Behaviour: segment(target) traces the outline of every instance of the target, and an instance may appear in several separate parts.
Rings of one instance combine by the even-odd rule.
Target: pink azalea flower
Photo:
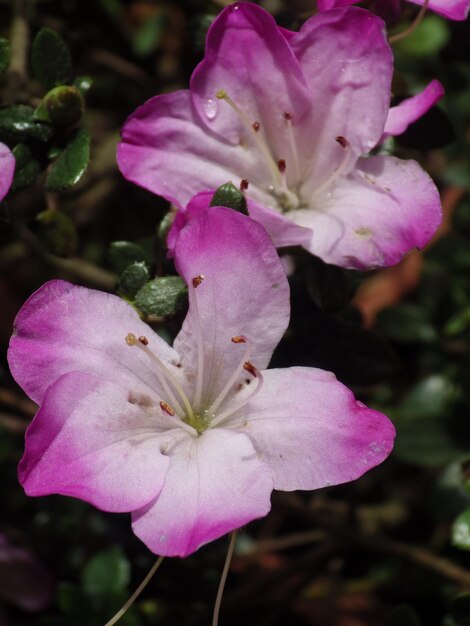
[[[209,29],[205,56],[192,75],[190,89],[158,96],[141,106],[125,123],[117,157],[121,171],[130,180],[161,195],[183,209],[195,194],[231,182],[250,181],[246,196],[262,208],[251,215],[265,226],[277,246],[298,244],[329,262],[354,269],[394,264],[412,248],[425,246],[442,219],[439,197],[433,182],[417,163],[386,156],[362,157],[377,145],[387,130],[392,69],[392,54],[385,35],[383,21],[366,11],[355,7],[321,13],[308,20],[297,34],[278,28],[272,16],[252,3],[241,3],[230,6],[222,12]],[[411,120],[416,117],[416,107],[401,112]]]
[[[9,190],[13,180],[15,165],[15,160],[9,148],[1,142],[0,145],[0,202],[5,197]]]
[[[107,512],[131,512],[134,533],[156,554],[186,556],[204,544],[269,512],[271,490],[315,489],[356,479],[387,457],[393,445],[394,429],[387,417],[362,405],[330,372],[304,367],[264,370],[289,321],[289,287],[279,259],[267,233],[257,222],[219,206],[190,221],[180,234],[175,247],[175,264],[189,287],[189,312],[172,348],[142,321],[134,309],[118,297],[53,280],[32,295],[17,316],[8,359],[15,379],[41,408],[27,431],[25,452],[18,473],[27,495],[38,496],[57,493],[84,499]]]
[[[429,9],[449,19],[456,20],[465,20],[470,10],[470,0],[430,0],[428,6]],[[339,7],[345,7],[359,2],[362,0],[317,0],[318,10],[323,11]],[[424,0],[407,0],[417,5],[424,5]],[[388,0],[389,3],[395,7],[399,2],[399,0]]]

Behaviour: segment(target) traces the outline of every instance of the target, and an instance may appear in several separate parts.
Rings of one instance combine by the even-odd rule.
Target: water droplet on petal
[[[218,101],[215,99],[210,98],[206,100],[207,101],[203,104],[203,108],[206,116],[209,120],[213,120],[216,116],[218,111]]]

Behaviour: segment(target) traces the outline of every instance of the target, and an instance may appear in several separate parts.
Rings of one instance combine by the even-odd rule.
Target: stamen
[[[286,122],[286,126],[289,146],[291,151],[293,168],[295,180],[300,181],[302,177],[301,172],[298,154],[296,141],[295,140],[293,129],[293,125],[292,121],[293,117],[291,113],[286,111],[283,116]]]
[[[203,274],[199,274],[199,275],[193,278],[192,280],[192,284],[194,288],[196,288],[203,282],[204,278],[205,278]]]
[[[229,408],[225,411],[221,413],[211,422],[210,427],[215,427],[220,425],[224,421],[238,411],[244,406],[248,403],[251,402],[261,389],[263,385],[264,379],[261,373],[258,369],[254,368],[255,372],[254,376],[255,376],[258,384],[249,395],[236,405]]]
[[[251,352],[252,347],[251,342],[247,342],[246,336],[238,336],[232,337],[231,341],[235,344],[240,344],[244,343],[247,344],[241,359],[234,372],[216,398],[212,403],[208,410],[211,414],[215,415],[215,412],[225,399],[227,395],[233,387],[235,383],[238,379],[245,366],[248,357]]]
[[[242,192],[247,190],[249,186],[249,182],[248,179],[245,178],[241,180],[240,185],[240,191]]]
[[[249,135],[253,137],[256,144],[263,155],[269,168],[272,177],[275,184],[279,184],[281,182],[276,164],[272,155],[267,145],[259,133],[260,127],[259,122],[250,123],[251,122],[245,113],[231,98],[224,89],[220,89],[216,94],[217,99],[225,100],[228,103],[238,116],[240,120],[248,131]]]
[[[175,412],[170,405],[163,401],[160,401],[159,405],[163,412],[164,412],[171,416],[175,416]]]
[[[243,365],[243,369],[247,371],[254,377],[258,376],[257,375],[257,371],[255,367],[250,361],[246,361]]]
[[[179,395],[189,416],[193,416],[193,411],[184,391],[175,377],[167,367],[163,363],[148,347],[148,339],[142,335],[138,340],[134,334],[130,333],[125,338],[127,345],[137,347],[145,353],[152,363],[156,364],[156,373],[159,380],[172,404],[176,409],[180,415],[184,414],[184,410],[176,398],[168,383],[168,380]]]
[[[335,140],[344,150],[344,155],[342,160],[338,166],[333,172],[328,179],[319,186],[314,192],[314,196],[318,196],[333,185],[336,180],[347,170],[350,164],[351,160],[352,152],[351,147],[349,141],[345,137],[341,136],[337,136]]]
[[[204,275],[200,274],[193,278],[190,285],[188,285],[188,292],[190,308],[194,313],[194,319],[196,327],[197,348],[198,358],[196,384],[193,400],[193,405],[197,411],[200,407],[201,403],[204,378],[204,352],[202,326],[195,289],[201,284],[204,279]]]

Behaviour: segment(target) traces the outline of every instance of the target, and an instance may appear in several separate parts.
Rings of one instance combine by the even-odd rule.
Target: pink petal
[[[388,418],[379,412],[369,409],[355,400],[352,392],[339,382],[332,373],[312,368],[294,367],[294,368],[263,371],[264,383],[258,395],[243,408],[243,413],[231,419],[227,426],[233,428],[237,426],[251,438],[260,458],[273,472],[275,489],[289,491],[298,489],[311,490],[354,480],[383,461],[392,451],[395,430]]]
[[[362,269],[395,264],[408,252],[414,248],[422,248],[432,237],[441,221],[441,208],[439,194],[432,180],[415,161],[405,161],[392,157],[377,156],[358,160],[356,168],[349,177],[341,179],[322,202],[322,210],[300,210],[290,213],[291,218],[301,225],[309,227],[314,231],[310,251],[329,263],[348,268]]]
[[[153,504],[133,513],[133,531],[155,554],[169,556],[187,556],[203,545],[257,518],[265,516],[270,511],[270,497],[273,479],[269,468],[260,462],[248,437],[243,434],[219,429],[206,431],[198,438],[187,436],[176,446],[167,452],[170,458],[170,465],[162,491]]]
[[[260,135],[268,137],[278,158],[283,158],[282,150],[285,143],[285,112],[290,112],[299,118],[311,105],[311,98],[299,65],[285,37],[270,14],[254,4],[243,2],[228,6],[214,22],[208,32],[204,59],[198,66],[191,77],[191,91],[193,101],[206,125],[224,139],[236,144],[243,140],[253,144],[251,124],[257,122],[261,125]],[[222,88],[246,114],[250,128],[246,128],[232,108],[224,101],[217,101],[216,94]],[[262,158],[258,158],[258,169],[266,169]],[[208,105],[216,105],[215,116],[211,108],[208,115]]]
[[[263,224],[277,248],[288,246],[300,245],[305,247],[309,245],[312,235],[310,229],[299,226],[283,215],[247,197],[247,208],[250,215],[253,219]],[[203,191],[193,197],[185,209],[177,213],[167,237],[167,243],[170,259],[173,255],[179,233],[189,220],[197,216],[208,209],[216,189],[208,191]]]
[[[388,43],[383,21],[363,9],[352,7],[319,13],[307,21],[290,43],[300,63],[312,94],[313,102],[310,117],[300,121],[298,140],[300,146],[299,153],[306,155],[314,148],[312,157],[306,166],[315,185],[325,180],[343,158],[344,149],[335,140],[338,135],[345,138],[354,154],[359,155],[367,152],[377,144],[382,134],[389,107],[392,70],[393,65],[391,48]]]
[[[19,479],[28,495],[38,496],[56,493],[80,498],[103,510],[115,512],[125,512],[141,507],[157,496],[162,487],[169,462],[160,450],[174,431],[163,432],[149,406],[136,403],[126,388],[93,376],[73,372],[60,377],[47,391],[40,409],[27,431],[25,453],[19,465]]]
[[[428,8],[447,18],[455,20],[465,20],[468,16],[470,9],[470,0],[430,0]],[[423,5],[424,0],[409,0],[409,1],[419,5]]]
[[[249,218],[228,208],[214,207],[189,222],[179,235],[175,251],[175,259],[177,270],[190,286],[194,278],[200,275],[204,278],[194,291],[200,318],[199,324],[196,308],[190,298],[189,311],[182,328],[174,343],[175,348],[182,357],[182,365],[189,378],[196,377],[198,358],[198,337],[202,340],[204,359],[204,373],[205,407],[217,394],[242,360],[247,344],[235,344],[230,340],[235,336],[245,336],[253,348],[249,357],[260,370],[266,367],[273,351],[280,340],[288,324],[290,311],[288,283],[281,263],[272,242],[262,226]]]
[[[323,11],[341,7],[349,6],[357,3],[362,0],[317,0],[317,6],[319,11]]]
[[[1,202],[8,192],[12,183],[15,167],[15,160],[9,148],[1,142],[0,145],[0,200]]]
[[[168,364],[177,364],[179,360],[178,354],[144,323],[133,308],[117,296],[72,285],[64,281],[55,280],[47,283],[30,297],[17,315],[8,353],[9,365],[14,378],[34,401],[41,403],[48,386],[65,373],[72,371],[87,372],[128,387],[132,384],[135,389],[159,390],[160,386],[155,374],[149,365],[148,358],[137,349],[127,345],[125,339],[128,333],[147,336],[152,349],[157,351],[161,359]],[[174,375],[179,375],[179,368],[173,366]]]
[[[421,117],[439,101],[445,93],[442,84],[437,80],[433,80],[423,91],[418,94],[403,101],[397,106],[390,108],[386,122],[384,132],[384,137],[392,135],[400,135],[407,129],[409,125],[417,120]]]

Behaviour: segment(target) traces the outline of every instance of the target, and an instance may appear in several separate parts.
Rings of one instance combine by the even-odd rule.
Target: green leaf
[[[133,45],[134,53],[139,56],[145,56],[149,54],[158,47],[163,34],[164,34],[168,24],[168,15],[163,11],[158,11],[144,22],[138,31],[133,41]]]
[[[90,156],[90,137],[87,129],[79,129],[74,132],[60,155],[50,168],[46,181],[46,189],[51,192],[58,192],[69,188],[79,182],[85,171],[88,165]]]
[[[54,31],[48,28],[42,28],[38,33],[35,38],[32,45],[32,54],[31,58],[33,71],[35,75],[48,90],[60,85],[65,84],[69,82],[72,70],[72,64],[69,50],[62,38]]]
[[[53,254],[60,257],[69,257],[75,255],[78,245],[78,237],[75,224],[66,214],[58,210],[47,209],[47,210],[38,214],[36,218],[40,225],[38,234],[45,247]]]
[[[245,197],[241,192],[231,181],[225,184],[220,186],[215,192],[210,203],[210,206],[221,206],[230,208],[238,212],[248,215],[247,205]]]
[[[88,562],[83,571],[82,578],[82,584],[85,591],[92,596],[97,596],[109,593],[113,593],[125,590],[129,584],[130,576],[130,568],[129,563],[118,548],[112,548],[104,552],[101,552]]]
[[[149,272],[145,263],[143,262],[137,262],[127,267],[122,274],[119,283],[119,289],[120,293],[129,298],[133,299],[139,290],[146,284],[149,279]]]
[[[31,139],[37,140],[41,142],[47,142],[54,136],[55,132],[54,128],[49,124],[39,121],[34,118],[34,109],[26,105],[17,105],[0,110],[0,139],[7,141],[19,142]]]
[[[144,248],[132,242],[124,241],[115,241],[110,244],[108,252],[108,259],[110,264],[118,274],[122,274],[129,265],[140,262],[145,262],[148,266],[150,262],[149,256]]]
[[[402,605],[397,607],[390,613],[386,622],[387,626],[420,626],[422,624],[414,610],[408,605]]]
[[[13,148],[12,152],[15,158],[16,163],[14,177],[12,187],[13,190],[21,189],[30,186],[36,179],[42,168],[41,163],[29,146],[23,143],[19,143]]]
[[[442,375],[435,374],[427,377],[417,383],[404,399],[400,406],[400,415],[415,418],[420,417],[424,418],[439,417],[446,415],[451,404],[458,398],[459,392],[455,385],[447,378]]]
[[[174,276],[168,276],[155,279],[149,282],[136,294],[135,301],[135,305],[146,315],[165,316],[172,315],[184,309],[187,304],[187,288],[185,283],[180,277]]]
[[[8,66],[10,59],[10,45],[8,40],[0,36],[0,74],[3,73]]]
[[[470,509],[468,509],[459,515],[452,525],[451,534],[452,544],[461,549],[470,550]]]

